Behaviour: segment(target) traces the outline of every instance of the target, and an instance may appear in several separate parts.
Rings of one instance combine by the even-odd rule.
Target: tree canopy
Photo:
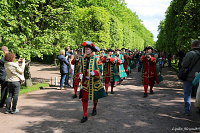
[[[198,0],[172,0],[172,1],[166,12],[166,15],[164,20],[160,22],[159,28],[159,32],[158,39],[156,43],[156,46],[159,50],[171,53],[176,53],[180,51],[187,51],[191,48],[191,44],[192,40],[196,39],[200,39],[200,11],[200,1]]]
[[[137,48],[142,50],[145,46],[154,44],[152,33],[144,27],[136,13],[127,8],[124,0],[25,0],[27,1],[19,0],[0,0],[0,46],[5,45],[20,56],[24,58],[30,59],[30,57],[37,57],[42,58],[44,54],[47,55],[51,55],[57,53],[61,49],[67,46],[71,46],[73,48],[78,48],[81,43],[86,40],[91,41],[101,48],[121,48],[123,47],[131,49]]]

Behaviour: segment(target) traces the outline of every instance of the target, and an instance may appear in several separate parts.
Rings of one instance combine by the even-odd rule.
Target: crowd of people
[[[137,71],[142,73],[142,82],[144,86],[144,92],[143,96],[144,98],[148,97],[148,94],[154,94],[153,88],[156,82],[158,84],[163,81],[162,73],[162,69],[165,65],[165,62],[168,61],[168,66],[171,66],[171,55],[168,55],[168,59],[150,46],[146,47],[143,51],[135,50],[132,51],[124,48],[120,49],[99,49],[93,42],[87,41],[82,44],[83,48],[74,50],[74,51],[68,47],[64,50],[60,50],[60,54],[58,57],[60,64],[60,71],[61,75],[59,91],[70,87],[74,88],[74,93],[72,98],[76,98],[79,97],[82,101],[83,112],[83,116],[80,123],[86,122],[88,118],[88,101],[91,100],[93,101],[93,105],[92,116],[95,116],[97,113],[97,107],[98,99],[102,98],[114,93],[114,87],[121,84],[134,69],[138,68]],[[18,99],[18,95],[20,90],[20,86],[25,80],[23,75],[25,64],[25,59],[20,59],[17,61],[14,53],[9,53],[7,46],[3,46],[2,50],[4,54],[0,61],[0,73],[1,95],[1,100],[0,107],[4,107],[6,103],[6,114],[10,113],[14,114],[20,111],[16,108]],[[182,61],[181,67],[189,69],[188,73],[184,82],[184,100],[185,106],[184,115],[190,115],[191,101],[190,103],[191,96],[192,86],[198,86],[200,78],[200,43],[199,39],[192,42],[192,50],[186,54]],[[197,93],[195,106],[200,110],[200,86]],[[80,88],[79,95],[78,92],[78,88]],[[110,88],[110,94],[109,91],[109,86]]]
[[[72,85],[74,89],[74,93],[73,98],[77,98],[78,96],[82,99],[83,113],[83,117],[81,120],[82,123],[86,121],[88,115],[87,111],[88,105],[88,100],[93,100],[93,107],[92,116],[97,114],[96,108],[98,101],[98,99],[104,97],[108,96],[109,92],[109,86],[110,88],[110,94],[114,94],[114,87],[121,84],[127,77],[132,71],[134,69],[138,66],[138,72],[142,72],[142,81],[144,85],[144,98],[148,96],[148,86],[150,86],[150,94],[154,94],[153,88],[155,83],[160,83],[163,79],[161,75],[161,69],[164,65],[163,62],[163,58],[150,46],[145,48],[144,51],[140,51],[136,50],[132,51],[124,48],[120,49],[100,49],[91,42],[87,41],[82,44],[83,49],[77,49],[72,52],[69,47],[64,50],[60,50],[60,54],[58,57],[60,64],[60,71],[61,75],[60,84],[60,90],[67,88]],[[80,87],[79,96],[77,92],[79,85]],[[71,85],[68,82],[71,77]]]

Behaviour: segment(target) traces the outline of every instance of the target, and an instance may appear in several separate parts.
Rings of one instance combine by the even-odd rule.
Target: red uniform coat
[[[157,84],[158,82],[158,77],[156,71],[156,59],[153,57],[152,57],[148,60],[144,55],[143,57],[142,55],[141,60],[144,64],[144,84],[154,84],[156,80]]]
[[[130,56],[129,56],[125,54],[124,55],[124,63],[123,63],[126,74],[128,74],[129,73],[128,68],[128,61],[131,59]]]

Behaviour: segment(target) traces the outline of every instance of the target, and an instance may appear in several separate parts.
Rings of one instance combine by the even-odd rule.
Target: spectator
[[[73,87],[74,82],[73,84],[74,80],[73,82],[74,74],[74,65],[71,63],[74,58],[74,55],[71,55],[71,58],[69,60],[70,67],[69,68],[69,80],[70,84],[69,82],[70,85],[69,85],[72,89]]]
[[[5,55],[5,59],[6,63],[5,62],[6,77],[7,84],[9,92],[9,95],[6,102],[6,110],[5,114],[10,113],[14,114],[19,112],[20,111],[16,108],[18,100],[18,96],[20,91],[20,82],[24,82],[25,80],[23,72],[24,72],[25,64],[25,60],[23,59],[18,60],[23,63],[21,64],[23,65],[19,66],[18,62],[14,62],[15,60],[15,54],[13,53],[9,53]],[[12,111],[11,108],[11,100],[12,102]]]
[[[168,67],[172,67],[171,66],[172,54],[170,52],[168,55]]]
[[[191,100],[190,102],[192,90],[192,81],[193,81],[195,77],[195,73],[198,72],[200,72],[200,50],[199,45],[200,47],[200,41],[198,40],[194,40],[192,43],[191,47],[192,49],[191,51],[187,53],[185,57],[183,58],[182,65],[183,68],[187,68],[191,69],[188,74],[186,80],[184,82],[184,99],[185,107],[184,105],[185,111],[185,113],[184,114],[188,116],[189,114],[190,116]]]
[[[68,87],[69,86],[68,82],[69,76],[69,65],[68,61],[65,56],[65,50],[61,50],[60,52],[60,56],[59,54],[58,58],[60,62],[60,71],[61,75],[60,84],[60,88],[58,88],[58,90],[63,89],[64,89],[64,85]]]
[[[5,66],[4,68],[5,61],[4,56],[5,58],[5,55],[9,52],[7,47],[6,46],[2,46],[1,50],[2,50],[4,55],[0,60],[0,77],[1,91],[1,99],[0,108],[4,107],[5,102],[8,94],[7,82],[5,81],[6,75]]]
[[[183,51],[179,51],[177,55],[177,57],[179,58],[178,67],[180,72],[181,67],[183,66],[181,65],[184,57],[185,57],[185,53]]]
[[[71,51],[70,47],[66,47],[65,50],[65,56],[68,61],[70,60],[72,55],[72,51]]]
[[[198,110],[198,113],[200,113],[200,84],[199,86],[200,78],[200,73],[197,73],[195,78],[192,83],[193,83],[194,86],[198,86],[197,94],[196,95],[195,106]]]

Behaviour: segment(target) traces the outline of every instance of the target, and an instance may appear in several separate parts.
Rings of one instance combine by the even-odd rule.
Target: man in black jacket
[[[192,50],[188,52],[184,58],[183,57],[182,66],[184,68],[189,68],[190,70],[185,81],[184,82],[184,98],[185,108],[184,106],[185,110],[185,115],[190,115],[191,111],[190,112],[191,104],[191,100],[190,102],[192,90],[192,81],[193,81],[195,77],[195,73],[198,72],[200,72],[200,42],[199,40],[194,40],[192,43]]]
[[[4,106],[6,98],[7,98],[8,91],[7,84],[5,80],[6,76],[6,72],[4,66],[5,62],[4,57],[8,52],[8,48],[6,46],[2,46],[1,50],[3,51],[4,55],[0,60],[0,77],[1,91],[1,99],[0,108],[2,108]]]

